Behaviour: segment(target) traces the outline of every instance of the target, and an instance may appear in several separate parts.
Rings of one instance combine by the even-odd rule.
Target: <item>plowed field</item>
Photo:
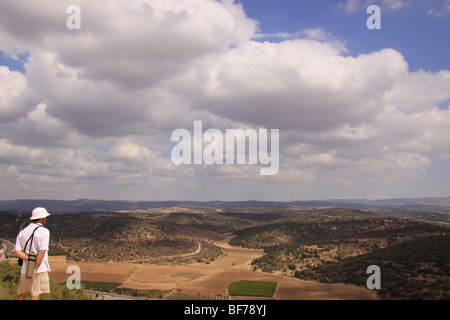
[[[120,287],[138,289],[180,290],[191,294],[227,295],[227,288],[230,283],[242,280],[249,280],[274,281],[279,284],[273,298],[283,300],[310,300],[351,299],[359,300],[368,299],[374,299],[374,294],[367,289],[348,285],[326,284],[305,281],[289,277],[252,271],[250,263],[254,259],[263,255],[263,250],[246,249],[233,247],[224,242],[213,243],[222,248],[224,255],[208,264],[204,263],[197,263],[178,265],[163,265],[120,263],[74,263],[66,262],[64,257],[50,257],[51,271],[50,276],[57,282],[65,282],[69,276],[66,272],[68,265],[77,264],[81,270],[81,280],[91,281],[123,283]],[[240,299],[238,296],[232,299]]]

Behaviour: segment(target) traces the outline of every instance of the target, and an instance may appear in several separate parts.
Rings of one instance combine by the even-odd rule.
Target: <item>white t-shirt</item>
[[[49,230],[40,224],[34,223],[30,223],[27,227],[20,232],[16,239],[16,243],[15,250],[19,250],[24,252],[28,255],[30,248],[31,239],[28,243],[26,248],[24,248],[27,241],[37,227],[40,226],[35,232],[34,235],[33,242],[31,246],[31,253],[36,255],[42,250],[46,250],[46,251],[41,264],[35,273],[40,273],[50,271],[50,266],[48,260],[48,255],[50,234]],[[26,274],[26,269],[27,261],[24,260],[21,270],[21,273]]]

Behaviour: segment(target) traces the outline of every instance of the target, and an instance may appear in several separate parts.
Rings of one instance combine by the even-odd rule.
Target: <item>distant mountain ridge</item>
[[[143,210],[172,207],[222,209],[242,207],[285,209],[299,207],[343,207],[359,209],[393,208],[397,208],[446,212],[450,213],[450,197],[440,198],[435,197],[433,198],[397,198],[378,200],[356,199],[341,199],[298,201],[258,201],[254,200],[242,201],[137,201],[115,200],[97,200],[89,199],[67,200],[31,199],[5,200],[0,201],[0,210],[5,211],[10,210],[29,211],[38,206],[45,207],[49,212],[62,213],[115,211],[128,210]]]

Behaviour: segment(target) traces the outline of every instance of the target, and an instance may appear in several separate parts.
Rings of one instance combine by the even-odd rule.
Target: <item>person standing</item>
[[[41,294],[45,294],[50,293],[50,289],[48,273],[51,269],[48,260],[48,256],[50,233],[48,229],[44,227],[48,218],[49,214],[45,208],[38,207],[33,210],[30,218],[31,222],[28,226],[19,233],[16,239],[15,255],[23,261],[18,287],[17,300],[24,300],[29,293],[32,300],[39,300]],[[32,278],[26,278],[27,262],[30,253],[37,256]],[[34,236],[32,237],[34,231]]]

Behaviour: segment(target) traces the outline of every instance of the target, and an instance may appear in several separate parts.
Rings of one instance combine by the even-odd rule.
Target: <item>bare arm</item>
[[[44,256],[46,252],[46,250],[40,250],[37,256],[34,271],[33,278],[36,271],[38,269],[42,262]],[[15,254],[18,258],[24,259],[22,260],[27,261],[29,256],[22,251],[16,249]]]
[[[28,255],[23,252],[24,251],[19,250],[15,250],[15,256],[24,260],[25,261],[29,260],[28,259]]]
[[[41,264],[45,254],[47,250],[40,250],[37,256],[36,260],[36,264],[34,270],[35,272],[38,269]]]

